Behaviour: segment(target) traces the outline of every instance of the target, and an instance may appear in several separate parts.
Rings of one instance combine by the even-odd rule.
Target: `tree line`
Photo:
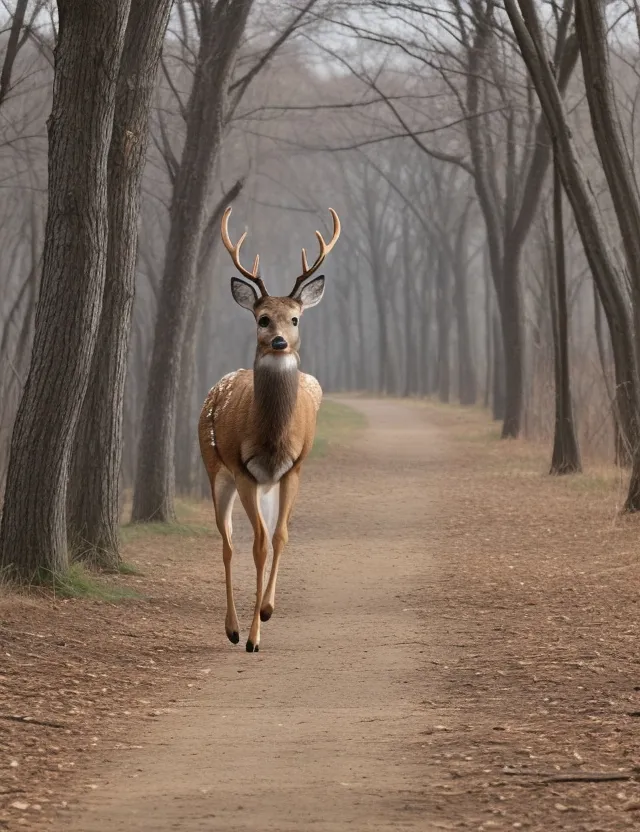
[[[579,472],[584,454],[612,458],[630,471],[627,510],[640,508],[640,242],[635,147],[640,60],[637,4],[594,0],[446,0],[442,3],[206,0],[117,0],[92,5],[18,1],[7,15],[0,80],[0,161],[5,262],[0,267],[2,293],[0,461],[3,501],[0,560],[3,575],[18,580],[49,579],[77,558],[111,570],[119,564],[118,524],[126,508],[135,522],[175,520],[176,494],[200,495],[206,487],[196,449],[196,413],[210,386],[231,369],[250,365],[253,336],[229,301],[229,266],[218,246],[221,212],[237,202],[232,222],[251,227],[247,256],[259,253],[270,284],[284,288],[329,205],[343,218],[343,234],[328,271],[327,302],[305,326],[303,365],[328,391],[357,390],[400,396],[427,396],[490,408],[506,439],[525,434],[550,441],[552,473]]]

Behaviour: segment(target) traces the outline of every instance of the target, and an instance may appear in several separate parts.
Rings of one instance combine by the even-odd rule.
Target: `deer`
[[[314,443],[317,415],[322,399],[322,389],[316,378],[300,371],[300,321],[304,312],[320,303],[325,289],[325,275],[312,278],[339,238],[341,227],[337,212],[329,208],[333,223],[333,235],[327,243],[318,230],[319,254],[310,267],[303,247],[302,252],[302,272],[296,277],[292,291],[285,297],[270,296],[259,271],[259,255],[255,257],[252,271],[242,266],[239,252],[248,232],[244,232],[235,245],[231,241],[228,225],[232,209],[228,206],[221,220],[221,239],[236,269],[245,279],[231,277],[231,294],[236,303],[251,312],[255,320],[257,341],[253,369],[239,369],[224,376],[210,391],[203,405],[198,426],[200,450],[211,488],[216,524],[221,537],[226,589],[225,631],[230,643],[239,644],[240,631],[232,587],[232,511],[237,494],[253,529],[253,557],[256,570],[256,601],[246,646],[246,652],[259,652],[261,622],[269,621],[274,611],[276,584],[281,555],[288,541],[288,526],[298,491],[302,466]],[[270,539],[273,551],[272,565],[266,590],[264,584]]]

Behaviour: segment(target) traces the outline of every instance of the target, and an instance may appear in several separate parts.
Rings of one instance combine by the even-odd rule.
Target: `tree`
[[[608,322],[612,343],[616,376],[616,402],[632,463],[632,470],[625,508],[634,511],[640,509],[640,382],[636,360],[636,350],[631,301],[626,278],[620,275],[604,229],[592,189],[583,170],[544,43],[544,37],[533,0],[505,0],[505,6],[525,62],[534,84],[547,120],[549,131],[556,145],[558,164],[564,190],[571,204],[584,249]]]
[[[621,237],[631,287],[636,338],[636,361],[640,362],[640,269],[640,196],[616,108],[607,41],[607,26],[605,18],[605,4],[600,0],[583,0],[576,5],[576,29],[578,36],[591,122],[598,152],[611,196]]]
[[[205,303],[207,282],[210,278],[212,263],[219,238],[220,223],[225,209],[237,199],[244,185],[244,180],[238,180],[221,198],[209,217],[201,243],[196,274],[196,285],[189,312],[188,323],[182,350],[180,376],[180,388],[178,406],[178,421],[175,439],[175,460],[176,486],[179,492],[189,494],[191,490],[194,465],[200,461],[196,459],[197,437],[193,429],[194,420],[193,393],[196,364],[196,348],[201,326]]]
[[[89,379],[90,366],[97,335],[105,277],[107,242],[107,165],[113,122],[117,79],[129,8],[129,0],[79,4],[73,0],[59,0],[59,29],[55,55],[55,72],[52,109],[49,121],[49,206],[45,235],[42,278],[36,316],[31,363],[13,431],[0,538],[0,566],[9,577],[20,580],[49,577],[65,570],[68,564],[66,524],[67,479],[76,426]]]
[[[170,215],[170,225],[142,423],[132,516],[133,521],[170,521],[175,519],[175,472],[174,467],[175,423],[183,343],[195,285],[197,263],[206,215],[207,198],[214,164],[223,136],[230,76],[253,0],[201,0],[199,17],[200,45],[193,85],[186,114],[186,134],[182,158],[175,178]]]
[[[104,568],[115,568],[119,562],[118,541],[120,471],[122,454],[122,429],[124,394],[135,283],[141,181],[146,159],[149,117],[158,66],[172,0],[139,0],[131,7],[118,80],[114,123],[108,162],[108,210],[109,230],[106,275],[99,331],[91,368],[90,380],[76,435],[68,498],[68,525],[70,545],[76,554]]]
[[[506,386],[503,437],[516,437],[520,434],[523,402],[523,335],[521,291],[519,271],[523,248],[539,203],[545,176],[550,164],[551,154],[543,114],[530,122],[534,137],[534,150],[530,153],[525,147],[519,162],[514,151],[507,148],[505,202],[501,207],[497,201],[491,136],[478,117],[483,102],[481,96],[482,74],[492,56],[491,49],[495,34],[495,0],[474,3],[473,34],[465,36],[468,54],[467,111],[467,126],[476,190],[487,228],[489,251],[501,323]],[[558,68],[558,87],[561,92],[565,90],[577,60],[576,41],[568,35],[572,4],[571,0],[567,0],[558,19],[554,63]],[[507,99],[508,113],[508,130],[514,138],[515,112],[512,102]],[[461,3],[454,1],[462,32],[466,31]],[[504,85],[499,83],[499,92],[503,93]]]
[[[436,9],[429,4],[410,4],[378,3],[374,5],[393,8],[394,18],[406,24],[406,37],[387,30],[380,35],[362,31],[364,37],[398,48],[422,65],[425,79],[441,78],[442,89],[450,92],[451,105],[457,107],[467,137],[468,155],[424,143],[417,128],[406,119],[392,97],[384,94],[379,82],[370,80],[371,85],[384,99],[403,130],[425,154],[463,169],[471,176],[486,228],[489,254],[499,316],[502,350],[496,350],[496,371],[504,374],[504,381],[494,373],[494,383],[498,391],[504,382],[504,394],[494,397],[494,417],[503,416],[503,438],[519,436],[521,430],[524,395],[524,325],[520,268],[523,250],[536,213],[551,155],[544,117],[530,106],[529,91],[519,92],[521,86],[513,69],[513,50],[497,18],[498,4],[493,0],[473,0],[470,4],[450,0]],[[576,38],[569,33],[573,2],[567,0],[558,11],[554,56],[560,91],[565,91],[578,58]]]
[[[554,262],[549,262],[549,276],[548,280],[554,353],[555,401],[555,425],[551,467],[551,473],[556,474],[576,473],[582,470],[572,408],[569,362],[569,347],[567,291],[564,230],[562,204],[562,186],[556,152],[554,162],[553,193],[553,240]]]

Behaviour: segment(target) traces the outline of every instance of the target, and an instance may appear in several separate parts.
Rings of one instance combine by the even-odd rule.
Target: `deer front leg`
[[[300,473],[299,469],[293,469],[282,478],[279,488],[279,511],[277,524],[273,536],[273,563],[266,591],[261,605],[260,614],[261,621],[268,621],[273,613],[275,605],[275,591],[280,557],[284,548],[288,541],[288,524],[298,491]]]
[[[260,607],[263,594],[264,578],[268,549],[268,533],[260,509],[258,488],[257,484],[243,477],[238,477],[236,481],[237,490],[246,513],[252,526],[254,534],[253,554],[256,571],[256,600],[251,628],[246,645],[247,652],[258,652],[260,639]]]
[[[239,643],[239,625],[233,595],[231,564],[233,551],[232,546],[232,514],[233,506],[237,492],[234,480],[225,470],[221,469],[216,475],[212,490],[217,526],[223,540],[223,559],[225,571],[226,595],[226,602],[227,606],[225,622],[225,630],[228,638],[234,645]]]

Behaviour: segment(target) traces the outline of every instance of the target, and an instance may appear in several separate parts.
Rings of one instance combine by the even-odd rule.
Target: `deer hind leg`
[[[253,554],[256,571],[256,600],[253,618],[246,646],[247,652],[258,652],[260,640],[260,608],[263,592],[265,570],[268,551],[268,534],[260,508],[259,491],[258,485],[244,477],[238,477],[236,481],[237,490],[246,513],[252,526],[254,534]]]
[[[260,617],[262,621],[268,621],[273,613],[275,606],[275,591],[280,557],[288,540],[288,524],[298,491],[299,481],[299,470],[292,470],[283,477],[279,486],[279,509],[277,522],[273,536],[273,563],[267,587],[261,604]]]
[[[225,622],[225,630],[228,638],[234,645],[239,643],[239,627],[233,594],[231,563],[233,551],[232,546],[232,512],[237,492],[235,483],[229,472],[221,468],[215,477],[212,488],[217,527],[221,535],[223,543],[223,559],[225,571],[226,595],[226,602],[227,606]]]

